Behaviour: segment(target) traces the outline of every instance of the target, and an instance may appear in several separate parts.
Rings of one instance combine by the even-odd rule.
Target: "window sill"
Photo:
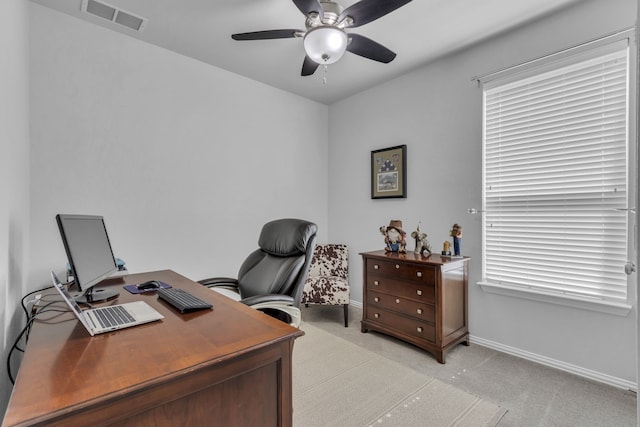
[[[506,296],[514,297],[577,308],[621,316],[626,317],[633,308],[630,304],[605,301],[561,294],[523,288],[518,288],[486,282],[477,282],[484,292]]]

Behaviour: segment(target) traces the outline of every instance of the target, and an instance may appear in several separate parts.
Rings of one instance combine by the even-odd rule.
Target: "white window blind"
[[[624,272],[628,245],[627,215],[628,199],[628,51],[627,47],[549,71],[504,84],[497,83],[484,90],[484,160],[483,282],[548,294],[559,293],[566,297],[591,298],[609,301],[627,301],[627,278]]]

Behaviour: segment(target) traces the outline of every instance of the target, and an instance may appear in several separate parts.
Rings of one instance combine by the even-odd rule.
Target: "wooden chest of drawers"
[[[363,317],[361,325],[362,333],[371,330],[381,332],[406,341],[432,353],[440,363],[445,363],[446,352],[459,343],[469,345],[468,336],[468,299],[467,295],[469,258],[449,258],[435,254],[424,256],[411,253],[403,254],[376,251],[361,254],[363,258]]]

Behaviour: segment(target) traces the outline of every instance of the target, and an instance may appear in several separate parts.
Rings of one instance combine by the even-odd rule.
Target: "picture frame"
[[[381,149],[371,151],[371,199],[396,198],[407,198],[406,167],[406,144],[392,147]]]

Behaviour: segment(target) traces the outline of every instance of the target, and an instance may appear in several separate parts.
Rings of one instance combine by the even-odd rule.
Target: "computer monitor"
[[[56,219],[76,286],[83,294],[75,297],[77,302],[84,302],[88,303],[102,301],[115,298],[120,294],[116,290],[95,288],[95,286],[118,270],[109,239],[103,217],[92,215],[57,214]]]

